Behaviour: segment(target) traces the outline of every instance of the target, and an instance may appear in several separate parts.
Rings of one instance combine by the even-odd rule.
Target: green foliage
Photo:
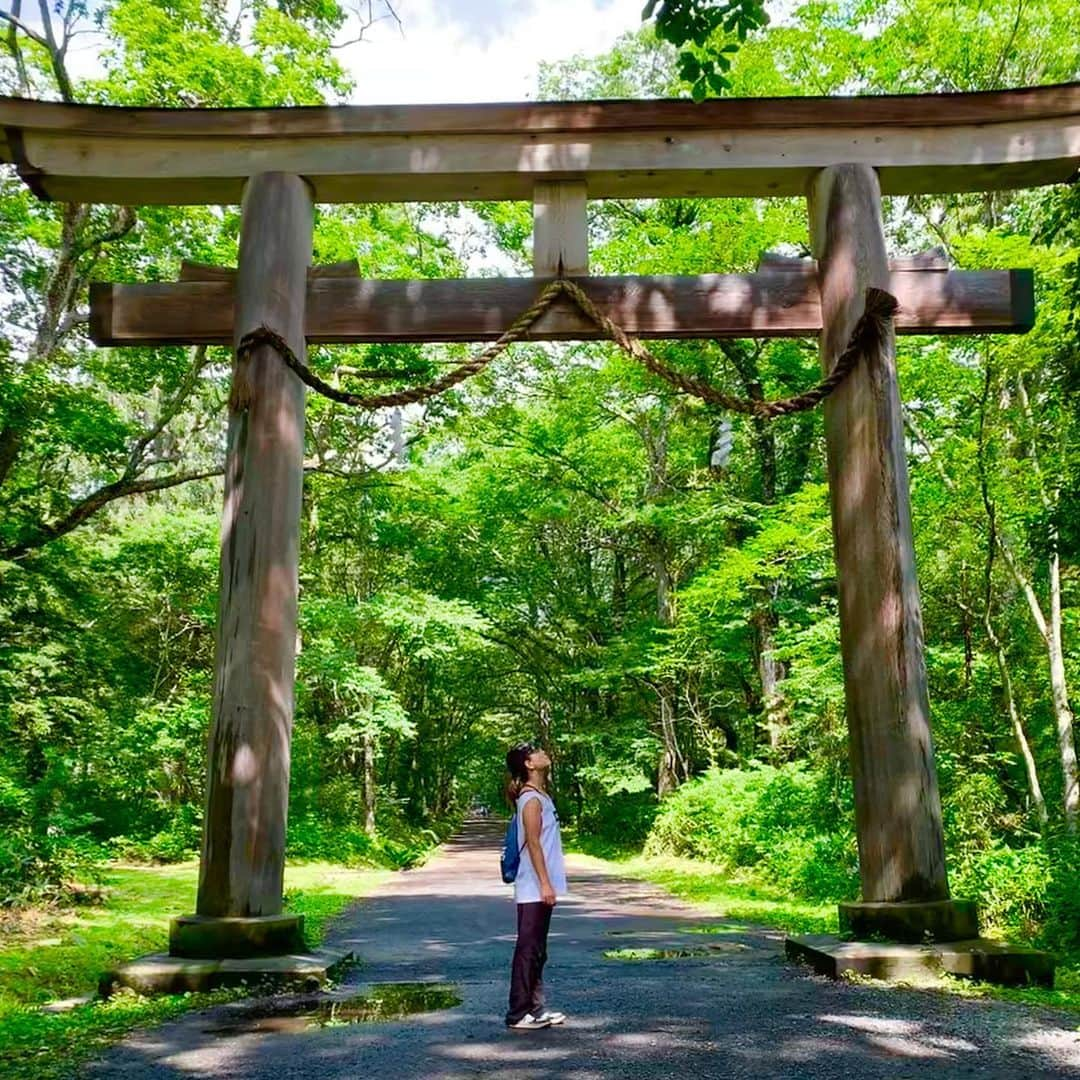
[[[1049,880],[1046,888],[1045,915],[1041,938],[1061,956],[1075,957],[1080,954],[1080,840],[1075,836],[1052,834],[1044,842],[1049,864]]]
[[[857,862],[853,834],[824,777],[809,772],[803,765],[779,767],[761,766],[752,769],[711,771],[683,786],[665,801],[644,846],[646,855],[672,855],[698,859],[735,872],[750,870],[767,882],[787,890],[793,896],[822,900],[851,898],[857,894]]]
[[[436,845],[458,826],[459,818],[432,823],[435,827],[412,829],[400,821],[383,821],[381,830],[373,836],[357,824],[336,824],[310,812],[289,817],[287,844],[291,857],[300,860],[315,860],[351,867],[380,867],[403,870],[421,863]]]
[[[837,910],[835,902],[823,903],[795,898],[782,889],[764,882],[735,878],[730,871],[700,860],[666,856],[638,857],[615,863],[619,872],[654,882],[678,897],[703,906],[703,913],[725,919],[744,920],[751,924],[775,926],[789,933],[837,933]]]
[[[126,862],[175,863],[198,857],[201,847],[202,816],[200,810],[189,804],[180,804],[165,827],[146,839],[134,839],[121,835],[111,836],[108,843],[109,852],[113,858]]]
[[[101,864],[107,853],[101,846],[81,831],[89,821],[85,818],[68,821],[56,818],[46,831],[20,827],[9,828],[0,835],[0,907],[44,900],[67,900],[80,891],[84,882],[98,880],[102,872]]]
[[[643,19],[655,18],[656,36],[677,46],[689,45],[693,47],[681,50],[678,58],[679,74],[684,81],[690,84],[694,100],[700,101],[710,94],[720,94],[731,87],[729,75],[732,57],[749,33],[765,26],[769,20],[763,0],[647,0],[643,12]],[[714,41],[718,35],[734,36],[735,40]]]
[[[247,17],[235,20],[225,6],[193,0],[115,0],[105,7],[104,26],[114,45],[101,54],[109,75],[89,89],[92,97],[112,103],[137,104],[178,100],[189,106],[252,106],[321,104],[327,91],[344,95],[351,85],[341,65],[328,51],[329,40],[346,16],[342,7],[335,3],[299,5],[263,3],[253,4]]]
[[[978,899],[981,931],[988,936],[1029,940],[1037,937],[1046,917],[1046,898],[1051,879],[1050,861],[1045,847],[1035,844],[1013,849],[995,841],[991,846],[970,854],[951,876],[951,887],[956,895]]]
[[[644,778],[648,790],[614,792],[586,806],[577,818],[575,844],[590,853],[606,854],[640,850],[649,834],[659,809],[650,781]]]
[[[192,909],[197,881],[196,864],[156,868],[112,868],[104,875],[104,900],[74,908],[47,908],[7,914],[0,942],[0,1073],[12,1080],[57,1080],[72,1075],[86,1059],[134,1029],[158,1024],[192,1009],[203,1008],[248,993],[242,989],[203,994],[180,994],[146,998],[123,992],[106,1002],[95,1001],[61,1013],[42,1013],[39,1007],[46,1002],[95,993],[102,973],[134,956],[166,947],[169,917]],[[313,946],[321,943],[327,922],[385,878],[380,871],[346,869],[323,862],[285,868],[286,909],[304,914],[306,937]]]

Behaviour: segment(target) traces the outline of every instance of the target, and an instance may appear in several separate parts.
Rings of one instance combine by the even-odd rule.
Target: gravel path
[[[140,1077],[169,1078],[218,1077],[321,1080],[363,1078],[485,1078],[489,1080],[640,1080],[754,1077],[783,1078],[997,1078],[1080,1077],[1080,1017],[1069,1014],[934,993],[837,983],[807,974],[784,963],[781,934],[749,925],[718,935],[688,934],[686,929],[718,923],[648,885],[595,872],[570,860],[572,897],[557,906],[550,937],[548,1003],[569,1013],[567,1026],[528,1033],[507,1031],[503,1025],[514,918],[508,888],[498,881],[499,826],[475,822],[428,864],[395,880],[341,917],[331,938],[354,948],[364,963],[350,973],[341,995],[375,982],[446,980],[456,983],[464,1000],[459,1007],[392,1022],[280,1031],[258,1024],[249,1005],[236,1004],[196,1014],[130,1038],[86,1069],[93,1079]],[[709,958],[630,962],[603,959],[604,949],[629,947],[690,948],[721,945]]]

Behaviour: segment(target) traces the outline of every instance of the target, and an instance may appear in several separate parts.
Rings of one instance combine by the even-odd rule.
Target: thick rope
[[[562,281],[554,281],[542,291],[535,302],[518,317],[498,339],[471,360],[426,385],[386,394],[365,396],[340,390],[324,382],[299,360],[282,337],[265,325],[243,336],[237,348],[237,358],[241,360],[262,344],[270,345],[305,384],[334,401],[357,408],[373,409],[406,405],[428,400],[479,373],[511,345],[525,336],[528,330],[561,294]]]
[[[847,346],[837,359],[832,371],[814,387],[793,397],[768,401],[736,397],[673,369],[659,360],[637,339],[629,335],[602,312],[576,283],[562,280],[563,290],[594,323],[599,327],[625,352],[655,375],[681,391],[728,410],[768,419],[814,408],[833,392],[855,367],[862,355],[869,354],[881,346],[888,332],[889,321],[900,306],[890,293],[871,287],[866,290],[864,313],[857,322]]]
[[[381,395],[359,395],[328,385],[303,364],[280,335],[265,325],[243,336],[236,350],[237,360],[243,360],[261,345],[270,345],[306,385],[334,401],[354,407],[372,409],[413,404],[430,399],[479,373],[513,343],[524,338],[531,326],[564,294],[624,352],[676,389],[728,410],[765,419],[813,409],[832,393],[852,371],[862,355],[870,355],[881,348],[887,337],[890,321],[900,306],[890,293],[873,287],[866,289],[864,311],[830,373],[815,386],[793,397],[771,400],[740,398],[673,369],[654,356],[643,344],[608,318],[577,283],[559,278],[546,286],[532,305],[522,313],[498,339],[471,360],[426,385]]]

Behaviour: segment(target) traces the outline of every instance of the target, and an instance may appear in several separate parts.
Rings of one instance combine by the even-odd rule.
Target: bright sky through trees
[[[370,46],[349,48],[345,60],[356,81],[356,103],[526,100],[536,97],[538,62],[565,59],[577,53],[596,53],[608,48],[617,35],[641,25],[640,0],[553,0],[543,3],[513,0],[404,0],[394,6],[403,23],[403,33],[386,21],[370,31]]]

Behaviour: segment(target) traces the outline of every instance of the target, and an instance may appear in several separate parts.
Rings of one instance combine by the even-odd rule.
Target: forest
[[[770,420],[728,414],[672,390],[606,343],[523,344],[468,383],[422,406],[361,413],[309,396],[303,505],[300,618],[288,857],[386,869],[415,864],[477,805],[502,813],[505,749],[528,738],[550,751],[558,807],[577,847],[604,857],[693,860],[764,895],[822,904],[856,898],[859,889],[821,410]],[[88,342],[89,282],[175,280],[181,259],[235,266],[238,207],[110,207],[39,202],[7,166],[0,182],[0,906],[65,904],[113,865],[189,861],[200,849],[213,658],[229,351],[216,347],[105,350]],[[955,268],[1033,268],[1038,322],[1026,336],[901,337],[898,348],[934,732],[953,895],[978,899],[986,931],[1047,948],[1080,965],[1080,779],[1073,711],[1080,668],[1080,196],[1076,186],[968,195],[887,197],[884,212],[891,254],[941,250]],[[812,0],[748,25],[715,25],[688,43],[652,22],[615,40],[607,53],[542,66],[539,100],[973,91],[1080,79],[1080,23],[1071,1]],[[46,33],[11,14],[0,29],[0,94],[111,104],[185,106],[298,105],[349,101],[350,78],[335,47],[346,13],[334,0],[253,0],[236,10],[215,0],[113,0],[58,5]],[[609,200],[588,204],[592,274],[753,271],[764,252],[809,256],[803,199]],[[525,203],[317,206],[314,262],[358,260],[361,277],[413,278],[530,273],[532,207]],[[665,341],[654,349],[668,364],[747,398],[786,397],[820,377],[813,339]],[[313,347],[309,363],[332,384],[390,389],[428,380],[474,350],[456,344]],[[98,68],[88,73],[66,44],[87,27],[97,35]]]

